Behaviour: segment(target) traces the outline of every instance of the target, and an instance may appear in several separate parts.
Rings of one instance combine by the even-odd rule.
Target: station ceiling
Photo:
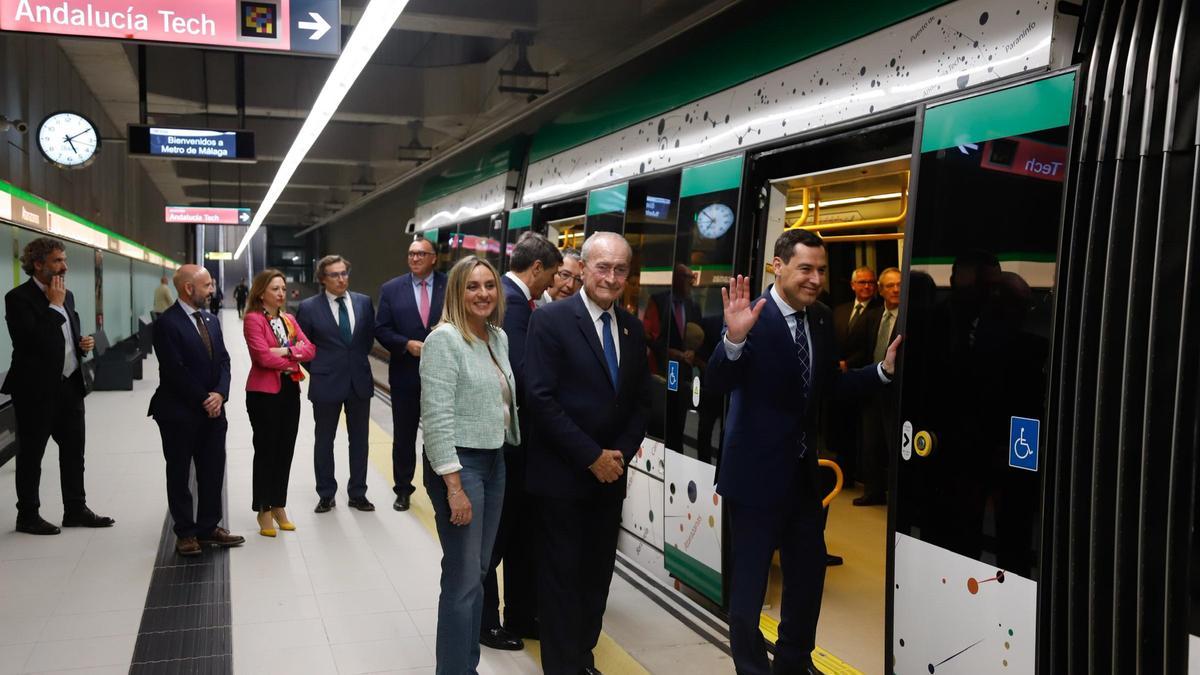
[[[738,0],[455,0],[412,0],[273,209],[267,224],[308,226],[333,216],[359,198],[398,178],[415,173],[418,162],[401,158],[401,148],[415,144],[429,147],[434,160],[535,111],[549,114],[562,94],[609,71]],[[256,164],[227,164],[140,159],[169,204],[258,206],[332,67],[334,59],[247,53],[245,57],[245,128],[255,132],[258,160]],[[151,45],[147,47],[147,104],[150,124],[189,127],[238,128],[235,85],[235,55],[231,52]],[[139,122],[138,46],[116,42],[61,39],[60,44],[118,128]],[[499,92],[500,70],[513,68],[522,39],[529,41],[528,60],[535,70],[551,72],[547,97]],[[367,0],[341,0],[343,45],[358,21]]]

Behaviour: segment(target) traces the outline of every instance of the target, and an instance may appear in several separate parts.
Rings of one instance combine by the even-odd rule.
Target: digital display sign
[[[664,219],[668,217],[670,208],[671,200],[667,198],[652,196],[646,196],[645,214],[647,218]]]
[[[129,125],[129,151],[131,155],[141,155],[166,159],[250,162],[255,160],[254,132],[216,129],[180,128],[157,127],[144,125]]]
[[[249,225],[252,219],[252,213],[250,208],[216,207],[166,206],[165,211],[165,223]]]

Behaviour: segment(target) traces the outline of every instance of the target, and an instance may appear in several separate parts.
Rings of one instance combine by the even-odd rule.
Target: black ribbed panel
[[[1043,673],[1184,673],[1187,667],[1188,645],[1189,605],[1197,468],[1193,457],[1200,434],[1200,400],[1196,392],[1200,371],[1200,121],[1197,98],[1200,87],[1200,11],[1193,0],[1132,0],[1086,3],[1076,45],[1082,64],[1060,257],[1050,412],[1057,454],[1047,470],[1040,627],[1039,670]]]

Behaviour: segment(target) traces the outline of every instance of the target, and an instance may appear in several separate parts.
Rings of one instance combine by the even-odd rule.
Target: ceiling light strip
[[[281,163],[277,173],[262,202],[255,211],[254,219],[235,252],[235,259],[239,258],[268,215],[295,172],[383,40],[389,33],[409,0],[372,0],[363,11],[361,19],[347,43],[291,147]]]

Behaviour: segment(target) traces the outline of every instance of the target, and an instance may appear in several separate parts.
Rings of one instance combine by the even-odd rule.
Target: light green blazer
[[[424,450],[433,469],[439,476],[462,469],[456,448],[498,449],[505,443],[516,445],[520,443],[515,381],[509,362],[507,336],[500,328],[489,326],[489,343],[511,391],[510,424],[505,428],[500,383],[487,346],[478,338],[469,344],[454,326],[445,323],[436,327],[425,340],[420,360],[421,404]]]

